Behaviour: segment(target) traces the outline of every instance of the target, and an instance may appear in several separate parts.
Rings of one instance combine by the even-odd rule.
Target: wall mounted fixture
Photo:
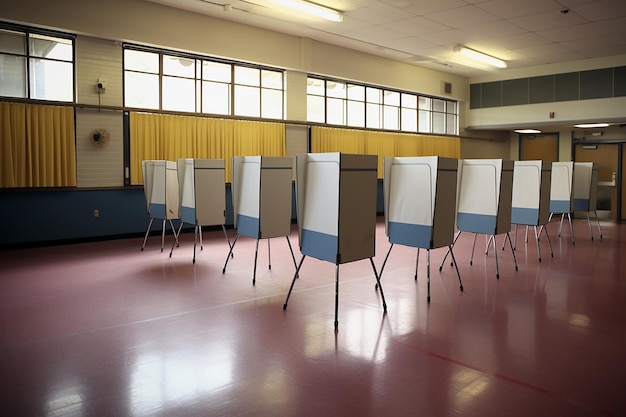
[[[461,45],[457,45],[454,50],[458,53],[466,57],[474,60],[484,64],[499,68],[507,68],[507,63],[500,59]]]
[[[536,129],[519,129],[515,130],[516,133],[525,134],[536,134],[541,133],[541,131]]]
[[[294,11],[318,17],[335,22],[341,22],[343,19],[343,14],[339,11],[303,0],[266,0],[269,6],[277,9],[280,7],[284,7]]]

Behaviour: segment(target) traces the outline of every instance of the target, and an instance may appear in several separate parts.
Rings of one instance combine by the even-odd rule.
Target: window
[[[454,135],[458,134],[458,103],[454,101],[424,96],[412,93],[315,77],[308,77],[307,84],[307,121],[319,123],[395,131],[446,134]]]
[[[37,32],[33,30],[0,26],[0,96],[55,101],[74,102],[74,42],[73,37],[66,35],[54,34],[45,31]]]
[[[129,107],[180,112],[228,115],[274,119],[284,119],[284,82],[283,71],[241,65],[189,55],[144,49],[127,45],[124,50],[124,70],[125,84],[124,91],[125,105]]]

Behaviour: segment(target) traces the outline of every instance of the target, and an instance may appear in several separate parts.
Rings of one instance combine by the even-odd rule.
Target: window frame
[[[285,70],[276,68],[194,54],[178,52],[170,50],[125,43],[123,47],[123,58],[122,69],[123,75],[124,107],[135,109],[221,117],[249,118],[273,121],[284,121],[286,112],[285,103],[286,92],[285,83]],[[127,91],[126,81],[128,73],[149,73],[126,68],[126,54],[127,50],[156,54],[159,63],[158,82],[158,108],[136,107],[128,104]],[[170,109],[165,105],[164,84],[164,79],[176,79],[193,80],[194,86],[193,110]],[[206,109],[205,83],[210,83],[216,86],[226,86],[227,94],[225,107],[217,106],[221,108],[228,108],[227,113],[213,113]],[[193,60],[194,78],[180,75],[165,74],[164,69],[165,56]],[[242,88],[252,88],[256,90],[258,101],[255,105],[254,114],[241,114],[236,101]],[[219,80],[206,76],[204,63],[229,65],[229,81]],[[264,112],[263,101],[267,92],[280,93],[280,112],[274,111]],[[258,72],[258,85],[252,85],[236,81],[236,73],[238,68],[246,70],[253,70]],[[280,87],[268,86],[263,83],[263,72],[268,72],[280,74]],[[281,117],[271,117],[272,113],[278,116],[279,112]],[[152,72],[148,74],[156,74]]]
[[[10,96],[0,95],[0,98],[28,100],[51,103],[55,103],[76,104],[77,93],[76,88],[77,84],[76,79],[76,35],[71,33],[43,29],[0,21],[0,30],[2,30],[19,33],[24,35],[24,53],[6,52],[0,51],[0,55],[19,57],[25,60],[24,65],[25,75],[24,96]],[[64,63],[71,64],[71,100],[64,100],[33,97],[33,91],[32,84],[33,76],[32,72],[33,68],[32,60],[37,60]],[[31,53],[31,43],[32,35],[56,38],[69,41],[71,48],[71,56],[70,60],[44,57]]]
[[[307,85],[321,82],[322,86],[320,91],[312,93],[307,88],[307,103],[314,97],[323,100],[324,114],[311,114],[307,105],[307,122],[338,126],[362,128],[370,130],[379,130],[403,133],[419,133],[459,136],[459,101],[447,98],[439,97],[413,92],[332,78],[311,74],[307,74]],[[340,98],[328,93],[328,82],[346,85],[345,91],[349,91],[351,87],[359,87],[364,89],[363,98],[358,101],[348,95]],[[328,114],[330,100],[344,100],[343,108],[344,116],[340,121],[339,118],[331,120]],[[360,118],[364,121],[361,125],[350,123],[350,119],[359,119],[359,117],[351,116],[347,106],[359,103],[363,113]],[[443,132],[435,132],[434,120],[435,115],[439,118],[443,113]],[[444,112],[433,110],[433,100],[444,101]],[[404,105],[407,96],[413,97],[414,105]],[[420,107],[420,99],[426,99],[429,104],[425,107]],[[414,116],[414,120],[405,121],[404,117],[408,114]],[[387,97],[398,98],[392,103],[387,103]],[[394,114],[388,118],[390,112]]]

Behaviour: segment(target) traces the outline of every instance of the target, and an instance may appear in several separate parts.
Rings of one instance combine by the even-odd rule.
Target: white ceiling
[[[453,49],[460,44],[506,60],[509,68],[515,68],[626,54],[626,0],[355,0],[316,0],[316,2],[343,12],[343,21],[339,23],[304,18],[276,11],[263,6],[264,0],[147,0],[165,5],[240,23],[307,38],[425,67],[471,77],[484,75],[493,70],[471,66],[461,61]]]

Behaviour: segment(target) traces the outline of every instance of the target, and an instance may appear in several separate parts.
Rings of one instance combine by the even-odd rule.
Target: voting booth
[[[398,244],[418,248],[416,265],[415,280],[417,280],[417,271],[419,259],[419,249],[427,249],[427,274],[428,290],[427,301],[430,302],[430,250],[443,247],[448,247],[456,269],[461,291],[463,287],[452,249],[454,237],[458,159],[430,156],[428,157],[392,157],[384,159],[384,174],[385,230],[391,244],[380,271],[380,278],[382,278],[384,268],[394,245]]]
[[[493,241],[494,254],[496,262],[496,277],[499,278],[499,268],[496,244],[496,235],[506,234],[505,239],[509,241],[515,265],[515,270],[519,270],[517,264],[509,233],[511,226],[512,193],[514,161],[499,159],[467,159],[459,161],[459,175],[457,225],[458,231],[453,243],[454,244],[462,232],[471,232],[475,234],[470,261],[470,266],[473,261],[473,255],[477,234],[484,234],[489,236],[486,253],[489,245]]]
[[[222,226],[227,242],[230,244],[225,228],[226,197],[225,186],[225,164],[223,159],[205,159],[183,158],[177,161],[177,166],[180,189],[180,221],[194,226],[194,240],[193,263],[196,259],[196,247],[199,240],[202,251],[202,226]],[[170,258],[174,247],[172,246]]]
[[[528,227],[533,225],[539,261],[541,261],[540,240],[541,233],[545,233],[550,248],[551,256],[553,255],[550,239],[546,228],[542,226],[548,223],[550,214],[550,191],[552,167],[552,163],[539,160],[532,161],[514,161],[512,196],[511,224],[516,225],[514,242],[517,243],[517,225],[526,225],[526,240],[527,242]]]
[[[386,312],[386,304],[379,278],[373,260],[375,253],[377,181],[377,170],[378,160],[376,155],[359,155],[336,153],[312,153],[296,155],[296,184],[299,239],[300,249],[303,255],[297,267],[283,307],[285,309],[304,259],[308,256],[335,264],[335,330],[338,323],[339,265],[369,258],[382,299],[383,308]]]
[[[603,238],[597,212],[597,199],[598,177],[598,164],[591,162],[574,162],[574,169],[573,205],[573,211],[581,211],[586,213],[587,221],[592,241],[594,239],[592,226],[590,220],[589,213],[593,211],[595,216],[599,235],[601,239]]]
[[[233,157],[232,167],[233,171],[231,187],[233,201],[234,219],[237,235],[230,250],[223,269],[224,274],[235,245],[242,235],[256,239],[256,245],[254,262],[253,283],[255,285],[259,239],[267,239],[268,245],[268,265],[271,270],[270,238],[285,236],[295,267],[296,261],[289,238],[291,230],[293,157],[247,156]]]
[[[169,222],[173,232],[175,240],[174,244],[178,243],[179,226],[178,232],[174,227],[172,220],[179,219],[179,187],[176,163],[171,161],[161,160],[144,160],[142,163],[142,169],[144,185],[144,191],[147,207],[147,211],[150,217],[150,221],[145,235],[141,250],[143,251],[154,219],[162,220],[161,252],[163,252],[166,224]]]
[[[554,214],[561,214],[558,232],[558,236],[561,237],[562,226],[565,215],[567,215],[569,223],[572,242],[573,245],[575,242],[573,229],[571,221],[571,214],[574,209],[573,203],[574,167],[574,162],[552,162],[552,170],[550,194],[550,220]]]

